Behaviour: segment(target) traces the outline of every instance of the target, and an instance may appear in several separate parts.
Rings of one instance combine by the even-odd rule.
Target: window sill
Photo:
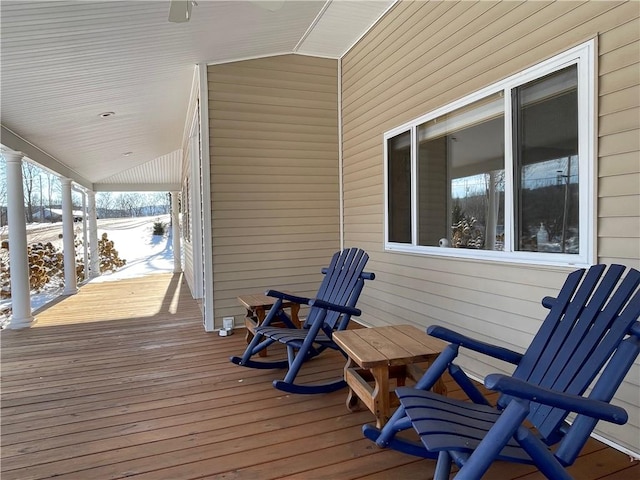
[[[433,247],[386,243],[384,251],[391,252],[406,253],[415,254],[427,257],[443,257],[455,259],[466,260],[486,261],[504,263],[525,264],[539,266],[572,267],[588,267],[594,263],[587,260],[584,255],[553,253],[533,252],[514,252],[494,251],[445,247]]]

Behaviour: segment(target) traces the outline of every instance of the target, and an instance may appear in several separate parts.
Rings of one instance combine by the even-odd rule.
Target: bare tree
[[[47,177],[47,207],[50,209],[54,207],[54,205],[61,205],[61,184],[58,177],[52,174],[48,173],[46,179]],[[53,224],[54,220],[54,216],[50,214],[50,220]]]
[[[128,192],[122,195],[125,197],[127,202],[129,214],[132,217],[137,217],[141,216],[146,203],[144,195],[140,193],[134,192]]]
[[[36,181],[40,174],[40,169],[34,164],[26,161],[22,163],[24,192],[26,207],[26,219],[28,223],[33,223],[34,206],[37,202],[37,195],[35,191]]]
[[[112,192],[98,192],[96,195],[96,206],[99,213],[98,216],[105,218],[110,216],[110,212],[114,207],[114,198]]]
[[[157,215],[161,214],[165,214],[169,212],[170,199],[169,195],[165,192],[156,192],[149,195],[150,206],[154,206],[154,210],[152,214]]]
[[[43,192],[43,188],[42,179],[43,175],[42,174],[38,176],[39,190],[39,202],[40,222],[44,221],[45,216],[43,200],[44,197]]]
[[[121,193],[116,198],[115,204],[117,209],[119,210],[118,215],[120,217],[128,215],[130,211],[129,201],[126,195]]]

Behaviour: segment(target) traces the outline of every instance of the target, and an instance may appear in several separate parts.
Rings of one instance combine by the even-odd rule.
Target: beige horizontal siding
[[[607,197],[623,195],[626,196],[640,195],[640,173],[629,173],[624,175],[610,176],[600,178],[599,185],[599,195],[602,197]]]
[[[605,53],[601,53],[601,58],[599,68],[599,73],[603,75],[632,65],[637,65],[638,59],[640,56],[640,44],[636,41],[631,41],[630,43]]]
[[[258,130],[256,131],[246,130],[251,126],[245,125],[243,130],[238,130],[234,127],[225,129],[221,128],[217,128],[218,138],[218,146],[224,146],[225,140],[230,143],[239,139],[244,139],[252,141],[252,146],[260,148],[264,144],[269,145],[269,142],[275,142],[282,141],[281,137],[285,137],[291,135],[291,131],[278,131],[267,129],[260,129],[259,125],[252,126]],[[298,148],[316,149],[325,147],[327,142],[335,141],[335,131],[331,132],[332,128],[327,128],[325,133],[315,132],[311,129],[307,132],[301,132],[300,129],[295,129],[296,141]],[[296,146],[292,142],[292,147]]]
[[[235,146],[221,146],[217,147],[213,145],[211,148],[216,148],[217,154],[226,159],[236,156],[241,157],[251,157],[264,159],[271,158],[276,160],[281,159],[288,159],[294,161],[297,159],[304,158],[310,160],[323,160],[328,162],[332,160],[332,155],[330,151],[321,150],[317,151],[310,149],[288,149],[280,143],[279,148],[266,149],[256,148],[249,146],[249,142],[240,142]],[[315,167],[319,162],[309,165]]]
[[[598,171],[600,177],[605,177],[614,175],[618,175],[640,173],[640,159],[637,152],[628,152],[610,156],[602,156],[599,158]]]
[[[222,220],[232,220],[236,219],[239,221],[250,219],[248,220],[256,219],[255,210],[237,210],[229,211],[220,211],[218,215],[217,219]],[[326,209],[312,208],[314,209],[305,209],[304,214],[296,217],[295,218],[301,218],[324,217],[328,215]],[[273,210],[271,211],[264,211],[260,218],[261,219],[280,219],[284,216],[280,210]],[[288,218],[293,218],[289,214]],[[238,222],[233,223],[237,224]]]
[[[234,256],[246,256],[250,259],[252,255],[256,255],[262,258],[270,259],[277,258],[291,258],[292,255],[300,255],[304,252],[315,252],[319,251],[324,252],[325,242],[320,240],[309,241],[296,245],[296,249],[292,251],[289,245],[283,244],[264,244],[256,245],[251,248],[251,253],[247,254],[247,248],[243,245],[222,245],[216,246],[216,253],[223,259],[230,259],[227,261],[233,261]],[[220,260],[220,264],[223,264],[224,260]]]
[[[599,138],[599,154],[606,156],[620,153],[635,152],[640,148],[640,138],[637,134],[637,131],[629,130],[624,131],[615,132]]]
[[[251,88],[250,93],[245,89],[241,89],[234,85],[232,85],[229,92],[213,94],[210,98],[210,103],[216,101],[231,102],[240,95],[244,95],[243,103],[254,104],[277,107],[278,106],[315,109],[320,110],[331,111],[331,101],[328,94],[318,94],[320,98],[316,97],[306,98],[300,92],[296,92],[290,97],[279,97],[273,94],[278,89],[267,89],[266,94],[272,96],[266,99],[260,95],[260,88]],[[216,84],[213,88],[219,87],[221,89],[224,84]]]
[[[634,78],[637,74],[637,65],[631,65],[600,76],[599,81],[600,100],[605,99],[605,104],[614,103],[614,105],[608,105],[610,109],[618,104],[611,102],[607,95],[618,93],[625,90],[625,95],[628,101],[622,102],[618,110],[623,110],[638,106],[640,94],[635,86]],[[603,112],[601,108],[601,114],[605,114],[615,112],[613,109],[607,112]]]
[[[286,55],[208,67],[214,303],[216,318],[232,315],[240,325],[244,312],[237,302],[238,295],[265,291],[270,288],[291,290],[302,295],[313,295],[322,279],[320,271],[339,247],[339,215],[337,119],[337,61],[293,55]]]
[[[296,126],[325,127],[335,127],[335,120],[327,116],[326,110],[320,109],[310,109],[306,110],[295,107],[281,107],[276,111],[269,105],[238,104],[233,102],[216,102],[217,108],[217,113],[215,119],[211,122],[224,121],[228,120],[232,121],[265,123],[265,128],[271,128],[270,124],[274,123],[286,128],[285,126],[291,126],[293,133]]]
[[[369,325],[409,323],[422,327],[435,323],[451,326],[486,341],[495,341],[523,352],[546,314],[539,300],[558,291],[570,268],[509,264],[384,252],[383,133],[595,37],[598,41],[597,170],[599,176],[597,198],[597,253],[601,261],[613,261],[637,267],[640,262],[640,155],[639,2],[399,2],[342,60],[344,221],[345,242],[358,243],[369,250],[371,270],[378,275],[362,294],[363,322]],[[601,429],[607,437],[640,454],[638,421],[623,427]],[[618,396],[620,402],[639,409],[638,381],[625,383]],[[507,368],[503,365],[487,363],[486,359],[470,357],[464,364],[476,375]]]
[[[640,248],[640,217],[610,217],[599,219],[598,230],[607,236],[617,238],[621,240],[627,238],[636,240],[637,247]],[[633,242],[625,242],[631,245],[633,245]]]
[[[269,70],[264,68],[245,68],[236,64],[231,66],[223,71],[216,72],[209,79],[211,84],[224,83],[244,88],[273,88],[277,96],[281,87],[293,92],[297,91],[304,92],[304,88],[300,87],[306,83],[314,83],[316,91],[330,94],[335,93],[335,72],[328,75],[321,75],[310,73],[299,73],[273,70]]]
[[[610,236],[606,234],[599,235],[599,250],[603,256],[614,257],[622,260],[615,263],[629,263],[626,261],[621,261],[627,259],[632,261],[640,258],[640,240],[637,235],[635,237],[627,234],[618,236]]]
[[[628,18],[621,17],[622,22],[616,25],[611,30],[601,30],[599,36],[599,51],[602,56],[612,51],[624,46],[631,45],[640,40],[640,29],[638,26],[637,11],[635,16],[631,16]],[[621,68],[618,64],[617,69]],[[636,63],[631,61],[631,64]]]
[[[220,138],[241,134],[241,130],[247,129],[247,135],[252,132],[259,138],[269,139],[274,135],[295,133],[304,142],[308,137],[317,142],[319,138],[327,140],[335,137],[335,125],[322,126],[318,125],[287,124],[275,123],[267,123],[260,121],[236,121],[225,119],[214,122],[210,127],[216,130]]]
[[[299,201],[300,195],[304,194],[305,198],[303,202],[308,202],[310,207],[315,202],[321,202],[316,207],[325,205],[330,208],[337,208],[337,202],[330,200],[326,200],[326,195],[329,190],[304,192],[302,189],[296,189],[291,192],[275,192],[273,195],[273,200],[267,201],[263,200],[267,196],[267,192],[250,192],[246,193],[241,201],[237,200],[237,195],[232,192],[221,192],[218,201],[221,207],[226,206],[237,209],[253,209],[255,202],[261,202],[266,210],[275,210],[286,209],[290,211],[291,207],[290,202]],[[238,205],[228,205],[234,202],[238,202]],[[301,217],[292,217],[296,219]]]
[[[636,108],[640,107],[640,90],[637,86],[634,86],[615,91],[611,93],[605,93],[599,97],[599,111],[600,115],[603,115],[632,108]],[[636,70],[632,69],[625,73],[632,78],[637,72],[637,67]]]
[[[216,168],[216,175],[229,175],[229,180],[237,180],[236,175],[246,179],[250,182],[260,183],[264,181],[265,176],[272,175],[275,168],[261,165],[258,161],[255,167],[247,165],[239,165],[234,167],[233,165],[222,165]],[[329,166],[309,164],[309,165],[282,167],[286,169],[281,174],[282,180],[286,181],[289,177],[300,178],[301,183],[313,183],[327,181],[322,176],[327,174],[331,170]],[[225,151],[223,148],[219,150]],[[277,183],[285,183],[281,181]]]
[[[599,136],[603,137],[623,131],[628,131],[634,133],[640,128],[640,116],[637,115],[637,109],[631,108],[621,111],[601,116],[599,120]]]
[[[622,217],[634,217],[640,215],[640,203],[635,195],[620,195],[600,198],[598,201],[598,206],[599,218]]]
[[[463,15],[466,8],[465,2],[450,5],[445,3],[441,8],[456,8],[456,13],[445,16],[437,12],[437,20],[430,22],[429,41],[415,41],[402,57],[394,55],[395,62],[385,59],[379,67],[393,74],[389,76],[372,76],[366,87],[360,82],[354,82],[354,88],[368,92],[359,99],[358,108],[345,100],[344,120],[345,124],[352,118],[365,114],[362,105],[373,100],[376,104],[370,114],[391,118],[390,128],[399,124],[402,116],[409,120],[426,112],[412,91],[413,86],[430,91],[428,98],[423,94],[419,96],[435,106],[462,96],[488,83],[488,77],[506,76],[515,70],[509,65],[515,61],[520,64],[532,61],[527,59],[535,58],[533,51],[541,47],[529,41],[526,46],[511,41],[528,33],[541,38],[542,42],[550,40],[539,33],[538,26],[548,22],[550,18],[546,11],[551,7],[545,2],[527,2],[520,4],[507,15],[503,12],[496,12],[494,18],[488,15],[478,16],[464,27],[472,33],[465,35],[452,35],[447,24],[442,19],[453,21]],[[418,25],[414,34],[420,40],[424,40],[425,25]],[[560,6],[564,12],[570,12],[577,5],[568,1]],[[496,51],[494,42],[501,42],[500,52]],[[525,19],[531,19],[527,26],[520,24]],[[350,139],[350,133],[345,132],[345,140]],[[447,29],[440,29],[440,24],[447,25]],[[436,45],[434,38],[441,41]]]

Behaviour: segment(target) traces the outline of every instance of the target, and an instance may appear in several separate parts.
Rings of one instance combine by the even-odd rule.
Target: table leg
[[[447,388],[441,376],[436,382],[432,388],[433,392],[444,396],[447,396]]]
[[[408,375],[407,372],[407,367],[406,365],[402,365],[398,372],[394,375],[397,381],[397,385],[398,387],[402,387],[406,385],[406,379]]]
[[[291,319],[293,323],[298,327],[296,328],[301,328],[301,323],[299,317],[299,315],[300,305],[296,303],[292,303],[290,307]]]
[[[359,410],[359,398],[349,384],[349,390],[348,395],[346,401],[346,405],[347,409],[351,412],[355,412]],[[348,377],[347,372],[348,369],[356,366],[355,362],[350,358],[348,358],[344,368],[344,375],[345,381]]]
[[[407,365],[407,375],[415,381],[417,382],[421,378],[425,371],[419,368],[416,364]],[[432,387],[432,392],[445,396],[447,395],[447,388],[441,376]]]
[[[255,308],[255,314],[258,321],[258,325],[262,325],[263,322],[266,316],[266,312],[264,306],[260,306]],[[259,357],[266,357],[267,355],[267,348],[265,348],[258,353]]]
[[[375,385],[373,393],[373,403],[375,410],[374,414],[376,417],[376,427],[381,429],[390,417],[389,379],[389,371],[388,366],[384,366],[370,368],[371,372],[375,381]]]
[[[254,336],[252,331],[250,327],[253,323],[258,322],[254,315],[253,310],[247,309],[245,317],[245,323],[246,329],[245,338],[247,345],[250,343]]]

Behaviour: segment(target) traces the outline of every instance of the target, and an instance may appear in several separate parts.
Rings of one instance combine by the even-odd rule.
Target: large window
[[[593,259],[594,162],[593,157],[594,126],[593,43],[589,42],[385,134],[386,232],[385,244],[387,249],[455,256],[555,263],[591,263]]]

